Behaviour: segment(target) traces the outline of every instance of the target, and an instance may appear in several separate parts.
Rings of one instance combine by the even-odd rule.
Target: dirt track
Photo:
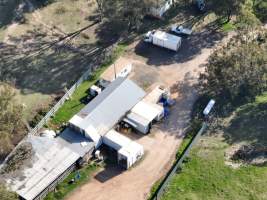
[[[85,200],[126,200],[142,200],[147,198],[153,184],[166,173],[170,166],[174,157],[178,147],[181,142],[184,132],[190,118],[190,114],[192,106],[197,96],[193,85],[196,83],[199,73],[204,70],[203,66],[217,41],[211,41],[210,43],[202,48],[201,43],[198,50],[189,48],[179,50],[181,51],[175,54],[162,49],[142,44],[134,44],[128,54],[118,60],[117,65],[124,65],[130,62],[134,65],[133,74],[129,77],[136,81],[141,86],[163,84],[170,87],[176,102],[175,106],[171,109],[171,113],[167,120],[155,127],[150,135],[136,138],[137,142],[144,146],[146,154],[143,160],[135,167],[127,171],[122,172],[115,168],[109,168],[102,171],[95,175],[91,181],[72,193],[67,199],[70,200],[76,200],[80,199]],[[207,42],[207,39],[201,42]],[[189,41],[185,41],[185,45]]]

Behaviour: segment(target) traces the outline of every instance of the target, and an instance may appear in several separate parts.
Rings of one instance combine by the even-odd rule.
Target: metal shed
[[[22,142],[30,143],[32,147],[32,155],[29,161],[22,166],[14,172],[8,175],[6,182],[10,189],[14,191],[23,199],[30,200],[37,199],[41,199],[50,191],[56,186],[58,182],[62,180],[68,174],[75,169],[76,165],[76,161],[81,157],[78,153],[74,151],[65,143],[64,144],[56,138],[50,138],[34,136],[29,136],[26,140]]]
[[[154,104],[143,101],[140,101],[139,103],[134,106],[131,110],[131,112],[122,120],[125,122],[129,124],[135,129],[144,134],[147,134],[149,131],[151,127],[153,121],[159,121],[164,115],[164,110],[163,106],[157,105],[159,104]]]
[[[102,144],[101,136],[105,135],[109,130],[113,128],[115,124],[119,122],[129,110],[135,106],[145,95],[144,91],[132,81],[124,78],[119,77],[111,83],[105,90],[95,98],[83,109],[69,121],[70,125],[79,132],[87,137],[92,139],[95,143],[97,148]]]
[[[143,156],[144,152],[143,146],[135,142],[123,135],[116,131],[112,129],[107,134],[103,136],[103,143],[108,146],[117,151],[118,159],[118,164],[124,168],[127,169],[130,167]]]

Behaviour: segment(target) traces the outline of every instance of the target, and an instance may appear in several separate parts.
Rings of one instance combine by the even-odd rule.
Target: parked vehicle
[[[184,28],[184,27],[180,25],[181,26],[173,25],[171,29],[171,31],[177,34],[182,35],[191,35],[192,33],[192,29],[186,28]]]
[[[158,31],[154,30],[153,31],[149,31],[145,36],[144,41],[150,43],[151,43],[158,46],[166,48],[171,50],[178,51],[181,45],[181,37],[176,36],[162,31]]]
[[[196,0],[196,5],[199,11],[204,12],[206,7],[204,0]]]

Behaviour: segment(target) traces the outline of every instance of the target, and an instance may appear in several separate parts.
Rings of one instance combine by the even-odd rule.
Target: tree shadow
[[[9,25],[13,22],[16,22],[23,23],[24,14],[33,12],[35,10],[48,5],[54,2],[55,2],[55,0],[35,1],[30,0],[26,1],[18,0],[10,0],[6,1],[0,1],[0,29]],[[29,3],[33,4],[34,6],[34,8],[29,5]]]
[[[103,62],[109,53],[105,47],[101,48],[96,47],[96,45],[84,44],[74,46],[70,41],[55,44],[51,46],[51,38],[46,37],[44,32],[37,31],[31,31],[18,38],[14,37],[10,38],[10,41],[17,45],[12,45],[0,43],[0,80],[15,83],[13,84],[25,94],[38,92],[45,94],[53,94],[64,89],[66,87],[70,87],[82,74],[84,72],[90,69],[94,70],[99,64]]]
[[[267,137],[266,133],[267,127],[267,103],[262,103],[256,104],[248,104],[244,106],[243,106],[239,109],[234,117],[230,122],[230,126],[224,130],[225,133],[224,138],[225,136],[225,141],[230,144],[238,143],[242,142],[255,143],[261,144],[266,146],[267,144]]]
[[[122,21],[122,20],[118,20],[104,19],[95,30],[95,32],[97,36],[97,43],[108,45],[111,45],[115,43],[120,40],[123,35],[124,32],[125,34],[126,27],[125,22]]]
[[[160,127],[160,129],[168,134],[173,135],[177,138],[179,139],[183,137],[190,124],[192,107],[193,107],[194,103],[197,99],[197,93],[196,86],[194,83],[195,77],[188,72],[182,81],[179,81],[170,88],[171,93],[177,93],[178,95],[176,99],[175,98],[176,103],[170,108],[170,115],[163,122]]]
[[[150,65],[160,66],[161,65],[168,65],[176,63],[184,63],[191,60],[201,53],[202,50],[206,48],[212,48],[216,43],[222,39],[225,35],[224,33],[206,29],[202,32],[196,33],[191,36],[186,38],[182,38],[182,44],[178,52],[173,51],[160,47],[140,41],[140,43],[136,46],[135,51],[136,54],[146,58],[147,60],[147,64]]]

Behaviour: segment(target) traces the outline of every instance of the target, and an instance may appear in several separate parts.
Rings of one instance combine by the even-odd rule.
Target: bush
[[[57,7],[55,10],[55,14],[59,15],[62,14],[66,13],[67,11],[67,9],[63,6],[59,6],[61,7]]]
[[[39,123],[49,110],[49,106],[44,106],[42,105],[41,107],[37,108],[36,113],[34,116],[34,117],[29,123],[29,124],[32,128],[34,127]]]
[[[266,22],[267,20],[267,1],[265,0],[256,0],[254,6],[254,10],[255,14],[262,22]]]

